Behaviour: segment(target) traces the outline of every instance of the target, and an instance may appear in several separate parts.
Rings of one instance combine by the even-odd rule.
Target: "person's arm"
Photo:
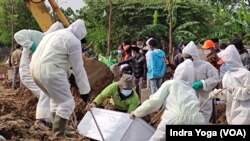
[[[23,47],[29,50],[33,53],[34,53],[38,45],[44,36],[45,35],[41,32],[34,30],[22,30],[15,33],[14,37],[17,43],[21,45]]]
[[[147,67],[146,58],[144,56],[143,63],[143,79],[146,80],[147,76],[146,78],[147,74]]]
[[[10,61],[12,62],[12,66],[15,66],[15,60],[14,51],[11,56],[11,60]]]
[[[247,53],[246,52],[243,58],[242,56],[242,60],[244,67],[248,69],[249,71],[250,69],[250,55]]]
[[[232,94],[237,100],[242,101],[249,101],[250,99],[250,85],[246,86],[248,87],[238,87],[234,88]]]
[[[130,45],[128,45],[124,47],[124,51],[127,51],[130,47]]]
[[[165,82],[164,82],[161,87],[157,90],[157,92],[150,97],[150,98],[143,102],[141,106],[140,106],[133,112],[136,117],[144,117],[146,115],[158,110],[163,105],[166,100],[167,97],[169,93],[169,89],[172,83],[172,81],[170,80]]]
[[[15,41],[23,47],[24,47],[32,51],[33,53],[36,49],[36,48],[38,45],[31,40],[31,36],[29,32],[33,32],[32,31],[26,30],[21,30],[17,32],[14,34],[14,37]],[[40,37],[41,36],[37,37],[37,38],[41,38]],[[42,35],[42,33],[40,34]],[[42,36],[41,37],[42,40]]]
[[[102,104],[104,100],[110,97],[111,97],[111,96],[116,90],[117,85],[114,83],[111,84],[104,89],[94,100],[93,102],[97,105],[97,106]]]
[[[125,64],[127,64],[133,61],[133,58],[132,57],[128,59],[129,60],[122,61],[117,64],[119,66]]]
[[[230,88],[228,89],[232,90],[232,94],[237,100],[242,101],[249,101],[250,99],[250,73],[248,72],[244,74],[247,74],[243,76],[245,77],[241,78],[241,82],[243,82],[245,83],[241,85],[243,86],[239,86],[234,88]]]
[[[203,90],[206,91],[210,91],[214,88],[215,88],[216,86],[219,82],[219,74],[217,69],[209,63],[206,64],[208,64],[206,70],[207,68],[207,74],[206,72],[207,79],[201,80],[201,81],[203,85]]]
[[[77,86],[78,86],[80,94],[83,95],[88,94],[90,91],[90,86],[88,78],[86,71],[83,66],[82,54],[80,41],[76,43],[72,46],[69,49],[69,61],[72,66],[72,70],[74,74]]]

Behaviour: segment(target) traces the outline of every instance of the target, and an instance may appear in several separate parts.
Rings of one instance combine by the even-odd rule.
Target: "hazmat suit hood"
[[[183,63],[179,64],[175,71],[174,75],[174,79],[177,80],[182,80],[186,82],[191,85],[194,81],[195,77],[195,73],[193,72],[195,72],[193,63],[190,59],[186,59]]]
[[[191,41],[186,45],[188,46],[184,47],[184,49],[182,51],[183,55],[185,53],[191,55],[194,61],[195,60],[199,60],[199,58],[200,60],[198,51],[197,47],[193,41]]]
[[[80,40],[82,40],[87,34],[87,32],[84,21],[80,19],[77,20],[71,24],[68,28],[68,30],[69,30]]]
[[[234,45],[230,45],[221,53],[221,57],[224,62],[228,65],[229,65],[230,69],[232,70],[236,70],[238,68],[244,68],[243,64],[241,60],[240,55],[237,50],[235,46]]]
[[[53,24],[51,26],[45,33],[44,31],[44,35],[45,35],[52,32],[59,30],[64,28],[62,23],[57,21],[58,22],[56,22]]]

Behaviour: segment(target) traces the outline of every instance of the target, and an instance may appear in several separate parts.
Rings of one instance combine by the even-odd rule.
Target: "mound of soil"
[[[35,115],[36,105],[38,100],[31,92],[31,91],[24,87],[22,87],[15,91],[9,89],[12,83],[8,80],[2,80],[0,83],[0,134],[8,140],[15,141],[25,140],[40,141],[42,140],[47,141],[54,140],[51,137],[51,131],[43,131],[34,127]],[[112,82],[114,77],[110,69],[100,62],[84,58],[84,64],[88,77],[91,87],[90,98],[90,102],[108,85]],[[75,98],[76,107],[75,110],[70,118],[68,127],[66,131],[75,131],[80,121],[86,112],[85,107],[87,104],[82,101],[79,97],[79,93],[77,90]],[[161,120],[161,116],[164,111],[159,111],[151,114],[143,118],[147,122],[151,124],[152,126],[157,127]],[[217,124],[226,124],[225,111],[225,103],[216,105],[217,120]],[[89,141],[90,139],[84,137],[75,132],[74,132],[71,140],[80,141]],[[143,101],[147,99],[148,95],[143,95]],[[145,89],[145,93],[148,93],[149,91]]]
[[[51,131],[43,131],[39,129],[34,126],[35,118],[35,114],[36,106],[38,99],[25,87],[18,88],[18,90],[14,91],[10,89],[11,85],[11,81],[6,79],[0,81],[0,135],[4,137],[7,140],[15,141],[26,140],[39,141],[43,140],[47,141],[54,140],[51,137]],[[113,81],[113,75],[109,68],[103,64],[97,61],[84,58],[84,65],[87,73],[91,88],[90,96],[90,100],[94,99],[103,89]],[[76,130],[78,124],[86,112],[85,108],[86,104],[80,98],[80,97],[76,95],[75,100],[76,106],[75,110],[70,118],[68,125],[67,130],[71,132],[71,136],[71,140],[80,141],[84,141],[84,140],[88,141],[89,139],[84,137],[75,132],[72,135],[72,131],[77,131]],[[77,92],[78,95],[80,94]]]

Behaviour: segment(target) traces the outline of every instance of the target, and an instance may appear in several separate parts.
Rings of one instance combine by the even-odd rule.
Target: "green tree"
[[[113,4],[112,5],[112,29],[111,33],[112,37],[110,41],[111,50],[115,49],[124,39],[130,39],[134,43],[136,37],[141,36],[145,38],[145,41],[149,37],[155,37],[159,41],[169,43],[169,36],[168,32],[169,28],[168,21],[166,21],[169,14],[166,8],[166,0],[112,0]],[[172,32],[173,36],[172,38],[173,44],[178,42],[182,40],[190,40],[199,41],[204,38],[206,38],[212,29],[207,28],[212,24],[210,22],[212,18],[213,12],[211,3],[205,3],[200,0],[185,0],[179,1],[176,0],[176,3],[173,12]],[[107,39],[109,23],[108,22],[108,15],[110,8],[107,0],[85,0],[88,6],[81,9],[75,13],[71,11],[66,12],[67,18],[73,21],[77,18],[85,19],[86,26],[88,31],[87,39],[90,43],[92,40],[95,50],[103,54],[106,54],[107,46]],[[155,11],[159,12],[157,17]],[[155,23],[157,18],[157,24]],[[153,18],[155,22],[152,21]]]
[[[0,13],[0,45],[3,45],[8,46],[12,44],[12,37],[13,39],[12,32],[12,22],[13,24],[13,33],[14,33],[22,29],[30,29],[39,30],[39,27],[32,15],[29,11],[26,6],[23,2],[23,0],[15,0],[11,1],[1,0],[0,3],[0,7],[2,11]],[[12,12],[12,8],[13,6],[13,10]]]

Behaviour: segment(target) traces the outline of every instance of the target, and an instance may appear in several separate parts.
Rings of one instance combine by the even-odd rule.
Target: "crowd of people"
[[[165,81],[166,70],[169,66],[165,53],[155,38],[148,38],[145,43],[143,38],[138,38],[135,44],[131,44],[130,40],[124,40],[117,50],[118,56],[118,62],[114,66],[119,68],[120,74],[120,79],[107,86],[87,107],[87,109],[100,106],[107,98],[109,102],[107,109],[130,113],[131,118],[141,117],[163,108],[164,112],[161,118],[161,122],[158,126],[155,134],[151,137],[150,141],[158,141],[165,140],[165,124],[206,124],[215,123],[215,105],[218,101],[226,103],[226,116],[228,124],[250,124],[250,56],[240,39],[235,39],[228,43],[220,43],[217,38],[205,40],[200,48],[192,41],[183,41],[178,47],[179,52],[174,59],[175,71],[172,79]],[[48,31],[43,33],[35,30],[21,30],[14,34],[14,38],[17,44],[16,49],[13,53],[11,59],[13,63],[13,79],[12,88],[16,89],[16,77],[19,71],[21,81],[24,86],[31,90],[34,95],[39,98],[36,110],[36,120],[35,125],[44,130],[52,129],[53,136],[61,138],[65,138],[65,130],[69,119],[75,107],[75,102],[70,90],[70,85],[74,82],[69,82],[68,78],[73,75],[76,87],[78,87],[80,96],[86,103],[88,99],[88,94],[91,90],[87,74],[83,66],[83,62],[82,57],[83,53],[82,44],[87,33],[83,20],[75,20],[68,28],[64,28],[60,22],[56,22],[50,27]],[[150,98],[142,102],[141,97],[143,88],[150,88]],[[205,54],[205,59],[202,59],[200,49]]]

